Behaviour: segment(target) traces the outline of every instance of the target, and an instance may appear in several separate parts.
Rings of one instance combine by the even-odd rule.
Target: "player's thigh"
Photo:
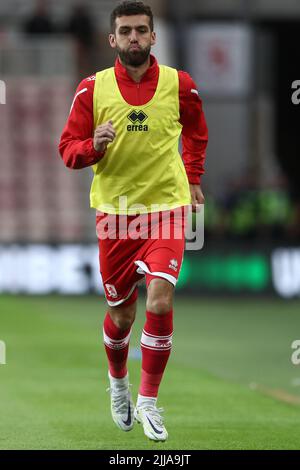
[[[129,240],[99,240],[99,251],[100,269],[105,295],[109,306],[114,308],[118,306],[124,307],[128,302],[133,303],[131,300],[136,300],[137,286],[138,281],[142,278],[142,275],[137,273],[137,268],[134,262],[136,255],[140,245],[139,241]],[[133,307],[128,310],[132,311]]]
[[[168,312],[173,308],[174,286],[172,283],[165,279],[157,277],[152,277],[149,282],[147,289],[147,296],[146,307],[148,311],[159,314],[164,314]]]

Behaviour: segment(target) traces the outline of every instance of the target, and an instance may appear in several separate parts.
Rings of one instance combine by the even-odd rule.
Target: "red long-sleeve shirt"
[[[68,119],[63,131],[59,145],[60,153],[66,166],[73,169],[81,169],[95,164],[103,157],[104,153],[96,151],[93,146],[93,96],[95,80],[95,75],[82,80],[77,88]],[[188,73],[178,70],[179,82],[180,122],[182,126],[182,155],[188,178],[190,184],[200,184],[200,176],[204,173],[204,165],[208,134],[205,118],[202,108],[202,102],[198,94],[196,85]],[[135,82],[129,75],[118,59],[115,63],[115,71],[117,82],[123,97],[131,106],[141,106],[151,100],[156,90],[159,74],[159,67],[155,58],[151,55],[151,64],[139,83]]]

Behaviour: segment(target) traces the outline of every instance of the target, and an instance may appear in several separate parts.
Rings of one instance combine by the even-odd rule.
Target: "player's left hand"
[[[192,211],[195,212],[197,211],[197,205],[202,204],[204,204],[205,199],[201,189],[200,185],[189,184],[190,190],[192,207]]]

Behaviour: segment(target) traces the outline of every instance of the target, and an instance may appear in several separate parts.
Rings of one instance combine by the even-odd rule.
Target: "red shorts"
[[[137,285],[146,276],[147,287],[151,279],[158,277],[165,279],[175,286],[178,278],[183,258],[185,242],[184,234],[186,222],[186,214],[183,207],[175,210],[135,216],[111,215],[97,212],[96,221],[99,250],[100,270],[107,301],[110,306],[117,306],[124,303],[129,304],[136,300],[138,292]]]

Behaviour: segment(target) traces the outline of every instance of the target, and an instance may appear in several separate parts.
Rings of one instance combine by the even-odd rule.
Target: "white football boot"
[[[116,379],[112,377],[108,373],[110,382],[110,387],[106,390],[110,392],[111,398],[111,412],[113,420],[117,426],[117,427],[126,432],[132,430],[134,423],[134,406],[129,388],[130,387],[128,374],[122,379]]]
[[[168,433],[163,423],[163,419],[160,413],[164,410],[162,408],[158,408],[154,405],[145,405],[141,406],[137,406],[134,411],[134,416],[137,422],[143,425],[144,432],[147,437],[152,440],[157,441],[165,441],[168,437]]]

